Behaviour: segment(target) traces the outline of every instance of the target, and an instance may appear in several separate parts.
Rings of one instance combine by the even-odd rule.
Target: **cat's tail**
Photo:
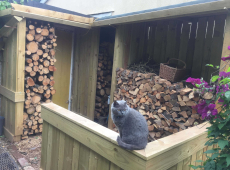
[[[141,150],[146,148],[142,146],[138,146],[130,144],[124,143],[121,139],[119,135],[117,138],[118,145],[123,148],[127,150]]]

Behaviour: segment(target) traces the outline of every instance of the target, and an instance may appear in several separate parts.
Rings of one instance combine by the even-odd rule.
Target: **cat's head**
[[[122,100],[116,101],[116,99],[113,103],[111,109],[112,107],[112,110],[113,114],[118,116],[122,116],[126,115],[129,111],[129,107],[126,102],[127,101]]]

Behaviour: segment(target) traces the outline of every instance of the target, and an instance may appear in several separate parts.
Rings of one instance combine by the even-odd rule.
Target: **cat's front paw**
[[[118,145],[122,144],[121,143],[121,137],[119,135],[117,138]]]

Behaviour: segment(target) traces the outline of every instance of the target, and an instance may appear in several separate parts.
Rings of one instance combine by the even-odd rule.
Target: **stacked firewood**
[[[98,59],[97,79],[96,95],[95,104],[95,121],[103,125],[105,125],[106,121],[109,111],[108,96],[110,96],[112,71],[112,59],[113,58],[109,57],[108,52],[101,47],[100,50],[101,54],[100,52]]]
[[[201,117],[191,106],[195,106],[200,99],[199,95],[194,93],[191,88],[186,87],[184,88],[182,83],[171,84],[170,82],[157,76],[153,73],[142,74],[135,71],[125,70],[121,68],[116,70],[117,72],[117,87],[114,93],[114,100],[125,100],[130,107],[135,109],[139,111],[145,118],[147,122],[149,131],[149,139],[150,141],[164,137],[169,135],[183,130],[203,122]]]
[[[56,40],[57,36],[55,34],[55,29],[49,23],[45,24],[34,21],[28,21],[27,24],[26,44],[25,75],[25,101],[23,121],[24,130],[23,131],[22,139],[26,139],[30,135],[42,132],[42,126],[43,121],[41,117],[41,102],[50,102],[52,96],[57,92],[53,87],[55,82],[54,80],[53,73],[56,69],[54,65],[56,61],[55,56],[54,58],[55,52],[54,47],[57,47]]]

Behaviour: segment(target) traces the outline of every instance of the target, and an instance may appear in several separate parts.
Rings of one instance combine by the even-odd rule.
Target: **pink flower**
[[[230,46],[228,46],[228,50],[230,50]]]
[[[188,82],[194,85],[194,87],[197,83],[198,85],[202,83],[201,80],[202,79],[197,78],[197,79],[189,77],[186,81],[187,82]],[[207,89],[209,87],[207,82],[206,82],[203,80],[204,85]]]
[[[207,106],[203,109],[202,114],[202,118],[205,119],[203,118],[210,119],[211,116],[214,116],[218,114],[218,112],[216,108],[215,110],[216,105],[214,104],[209,104],[209,106]]]

